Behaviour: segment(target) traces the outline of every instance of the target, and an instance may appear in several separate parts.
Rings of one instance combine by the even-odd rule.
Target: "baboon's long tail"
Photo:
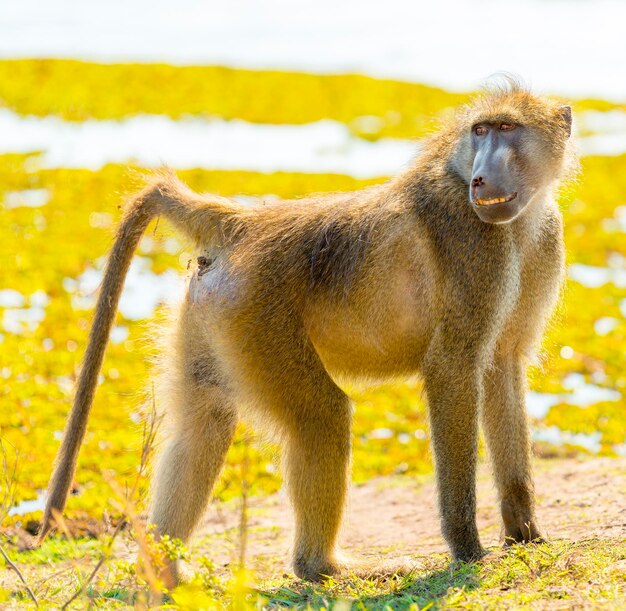
[[[55,516],[63,511],[71,485],[81,444],[83,440],[99,374],[127,272],[139,240],[153,218],[162,214],[197,243],[209,244],[216,233],[220,233],[224,222],[236,214],[238,207],[228,200],[220,198],[205,198],[194,193],[168,172],[155,177],[147,187],[130,201],[125,211],[106,265],[87,346],[79,377],[73,404],[53,474],[49,484],[45,510],[39,536],[41,541],[52,527]]]

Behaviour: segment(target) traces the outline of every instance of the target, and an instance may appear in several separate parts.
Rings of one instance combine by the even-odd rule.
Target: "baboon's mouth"
[[[495,204],[504,203],[509,202],[513,200],[517,197],[517,192],[512,193],[506,196],[502,197],[487,199],[477,199],[473,200],[473,203],[483,206],[487,206]]]

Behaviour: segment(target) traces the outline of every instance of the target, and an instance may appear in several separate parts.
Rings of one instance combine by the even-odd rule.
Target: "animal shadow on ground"
[[[396,608],[403,609],[416,602],[419,608],[430,603],[435,610],[451,588],[469,590],[476,589],[480,584],[478,577],[479,565],[452,562],[447,568],[430,571],[422,575],[417,575],[415,571],[406,575],[391,574],[366,580],[349,576],[335,580],[331,579],[320,584],[312,584],[297,580],[279,587],[260,590],[259,594],[267,599],[269,607],[281,606],[303,608],[323,606],[330,609],[338,601],[358,603],[357,608],[376,609]]]

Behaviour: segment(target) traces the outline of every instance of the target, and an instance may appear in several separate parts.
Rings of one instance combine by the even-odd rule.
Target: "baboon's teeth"
[[[478,204],[483,205],[489,205],[497,203],[503,203],[505,200],[504,196],[499,198],[487,199],[480,200],[482,199],[480,199],[476,200]]]
[[[507,196],[489,199],[475,199],[474,202],[479,205],[491,205],[499,203],[504,203],[513,200],[517,196],[517,192],[515,192]]]

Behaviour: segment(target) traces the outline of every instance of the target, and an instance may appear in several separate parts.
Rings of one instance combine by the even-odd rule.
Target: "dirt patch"
[[[374,565],[420,564],[431,554],[448,553],[440,531],[434,477],[393,476],[373,479],[362,485],[351,487],[348,506],[340,539],[342,550],[351,558],[368,560]],[[622,458],[540,459],[535,464],[539,524],[549,539],[565,539],[572,542],[593,538],[626,540],[626,459]],[[293,517],[287,496],[283,490],[276,494],[248,500],[247,523],[245,542],[246,564],[261,578],[275,577],[290,571],[290,549],[293,539]],[[241,501],[211,504],[197,532],[190,542],[195,557],[204,556],[215,562],[217,573],[228,573],[222,569],[239,560],[241,545]],[[502,543],[502,529],[497,500],[488,465],[482,464],[479,469],[477,492],[478,498],[477,519],[483,545],[496,550]],[[111,525],[97,520],[73,520],[69,531],[78,536],[97,536],[111,531]],[[2,531],[18,550],[32,549],[35,540],[31,533],[22,528],[9,528]],[[133,561],[136,551],[134,544],[117,539],[114,556]]]
[[[414,557],[448,551],[440,532],[435,485],[432,477],[421,481],[401,476],[374,479],[363,485],[351,487],[349,504],[341,537],[341,547],[347,554],[358,557],[383,557],[390,561],[407,556]],[[575,541],[592,537],[626,539],[626,459],[596,458],[592,459],[545,460],[536,462],[536,482],[539,522],[548,538]],[[275,495],[249,501],[246,554],[250,564],[261,576],[289,569],[289,551],[293,536],[292,514],[286,494],[282,491]],[[220,565],[226,565],[237,557],[241,546],[239,528],[241,513],[238,503],[211,505],[194,540],[199,548]],[[493,482],[487,465],[481,465],[478,480],[478,523],[483,543],[490,548],[501,544],[501,524]]]

